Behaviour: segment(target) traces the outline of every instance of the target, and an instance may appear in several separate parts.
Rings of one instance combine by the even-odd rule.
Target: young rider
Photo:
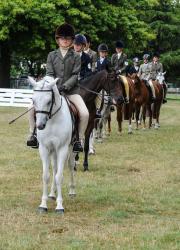
[[[73,45],[74,45],[74,50],[80,55],[81,59],[81,67],[80,76],[80,80],[85,78],[92,74],[91,64],[91,60],[90,56],[86,53],[85,54],[84,49],[86,45],[87,41],[85,36],[81,34],[77,34],[75,37]]]
[[[129,103],[129,85],[126,79],[125,75],[126,71],[126,67],[128,66],[127,56],[123,51],[124,45],[122,41],[120,40],[118,41],[117,41],[115,45],[116,45],[116,53],[113,54],[111,58],[111,62],[112,66],[114,69],[121,77],[124,85],[125,103]]]
[[[150,80],[150,76],[151,68],[149,62],[149,56],[150,58],[149,54],[145,54],[144,53],[143,58],[144,63],[140,65],[140,66],[139,70],[138,75],[141,79],[145,81],[146,85],[148,88],[150,92],[151,96],[151,100],[153,103],[156,97],[155,95],[155,91],[151,78]]]
[[[78,75],[80,72],[81,66],[81,62],[79,54],[74,51],[72,47],[73,42],[75,35],[74,28],[70,24],[64,23],[57,28],[55,34],[55,39],[57,44],[59,48],[49,53],[47,59],[46,75],[51,76],[55,78],[60,78],[57,82],[57,86],[60,92],[65,93],[70,101],[75,105],[78,110],[79,114],[79,139],[81,140],[76,141],[73,147],[74,152],[82,152],[83,150],[81,143],[87,126],[89,117],[89,113],[85,104],[82,98],[79,94],[78,79]],[[27,142],[27,145],[32,146],[36,138],[34,134],[32,134]],[[33,125],[32,119],[34,119],[34,114],[33,117],[31,115],[31,121],[30,125]],[[33,130],[31,126],[31,132]]]

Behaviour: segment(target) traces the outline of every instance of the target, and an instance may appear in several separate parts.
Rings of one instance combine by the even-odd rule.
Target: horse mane
[[[87,87],[87,86],[91,84],[92,86],[95,81],[96,83],[98,78],[98,82],[100,78],[101,79],[103,75],[106,77],[107,77],[107,71],[105,70],[101,70],[103,71],[96,72],[80,81],[80,85]]]

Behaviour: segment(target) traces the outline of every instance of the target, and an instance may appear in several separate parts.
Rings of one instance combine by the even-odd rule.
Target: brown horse
[[[94,122],[96,114],[96,110],[95,101],[96,97],[101,90],[104,89],[112,99],[115,104],[119,104],[120,106],[123,101],[124,101],[119,80],[116,75],[115,73],[109,73],[105,70],[103,70],[83,80],[80,84],[80,93],[85,102],[90,114],[88,125],[85,133],[84,156],[84,161],[83,165],[84,167],[84,171],[88,170],[88,162],[89,142],[90,136],[92,131],[94,127]]]
[[[146,127],[146,114],[148,111],[149,117],[149,128],[150,128],[152,121],[152,114],[151,105],[150,94],[148,89],[145,83],[145,81],[141,80],[136,74],[135,77],[133,79],[134,89],[134,93],[135,99],[134,108],[136,120],[136,129],[138,129],[140,117],[140,110],[142,109],[143,128],[145,129]]]
[[[136,74],[135,76],[126,78],[128,82],[129,86],[129,103],[127,104],[122,104],[117,106],[117,112],[118,132],[120,133],[122,132],[122,128],[123,114],[125,120],[129,120],[128,131],[129,134],[133,133],[132,132],[132,127],[131,123],[133,114],[135,111],[136,121],[136,129],[138,129],[138,122],[140,118],[140,111],[142,108],[143,127],[145,130],[146,126],[146,115],[148,114],[149,118],[149,122],[148,127],[151,128],[152,126],[152,118],[156,119],[155,124],[155,128],[159,128],[159,118],[160,110],[163,99],[163,90],[162,86],[157,82],[159,81],[154,81],[153,83],[155,90],[156,95],[156,99],[152,105],[151,100],[151,96],[149,91],[146,85],[144,80],[140,80],[140,79]],[[111,114],[108,119],[108,125],[109,123],[108,129],[110,133],[111,130],[110,122],[111,120]],[[125,91],[123,83],[122,86],[122,92],[124,92]],[[121,82],[122,83],[122,79]]]
[[[155,129],[158,129],[160,127],[159,123],[159,119],[161,106],[163,102],[163,86],[157,81],[153,81],[153,83],[155,90],[156,98],[153,104],[152,105],[152,117],[155,121],[154,125]],[[152,126],[152,119],[150,122],[150,126]]]

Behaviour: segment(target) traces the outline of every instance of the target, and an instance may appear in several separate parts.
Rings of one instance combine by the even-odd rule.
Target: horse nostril
[[[37,126],[37,129],[42,130],[45,128],[45,124],[40,124],[42,125]]]
[[[119,96],[117,100],[117,103],[122,104],[124,103],[124,99],[123,96]]]

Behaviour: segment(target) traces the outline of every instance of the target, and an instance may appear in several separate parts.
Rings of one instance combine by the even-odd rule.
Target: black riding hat
[[[126,72],[126,73],[132,75],[133,73],[137,73],[136,69],[132,66],[130,64],[128,67],[127,65]]]
[[[120,40],[115,42],[117,43],[115,44],[116,48],[124,48],[124,43]]]
[[[81,34],[77,34],[76,36],[75,34],[74,44],[79,44],[86,45],[87,41],[85,36]]]
[[[87,34],[85,34],[85,35],[87,42],[87,43],[91,43],[91,37]]]
[[[108,46],[105,44],[100,44],[98,47],[98,51],[101,52],[99,51],[104,52],[108,52]]]
[[[75,35],[74,27],[72,25],[65,23],[61,25],[56,29],[55,36],[56,39],[60,37],[72,37],[70,38],[74,39]]]
[[[158,52],[154,52],[153,57],[158,57],[159,58],[160,57],[160,53]]]

